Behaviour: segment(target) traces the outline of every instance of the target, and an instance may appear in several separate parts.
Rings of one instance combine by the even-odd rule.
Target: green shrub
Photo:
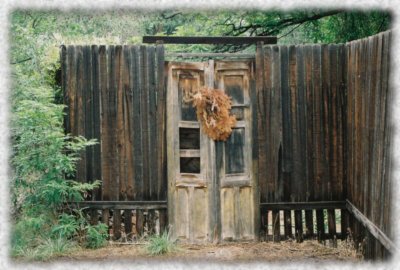
[[[89,248],[96,249],[94,248],[99,248],[105,245],[106,244],[106,240],[108,236],[107,230],[108,228],[106,224],[100,223],[101,224],[93,225],[87,225],[86,228],[86,247]]]
[[[58,224],[53,227],[52,230],[52,234],[64,238],[69,239],[76,235],[78,232],[80,228],[79,220],[75,216],[64,213],[59,216]]]
[[[148,242],[146,246],[147,252],[151,255],[159,255],[171,252],[175,250],[176,246],[175,242],[170,239],[170,237],[169,232],[165,231],[163,234],[159,235],[154,235],[150,237]]]

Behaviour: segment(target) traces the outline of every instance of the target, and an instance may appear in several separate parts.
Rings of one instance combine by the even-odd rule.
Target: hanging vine
[[[232,128],[236,125],[236,117],[231,115],[230,114],[232,103],[231,98],[225,94],[222,90],[203,87],[194,93],[191,93],[190,98],[185,97],[185,102],[192,102],[194,108],[196,108],[197,118],[201,123],[204,132],[212,139],[226,141],[232,132]]]

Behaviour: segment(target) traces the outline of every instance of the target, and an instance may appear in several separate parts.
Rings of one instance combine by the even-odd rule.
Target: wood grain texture
[[[64,92],[64,101],[66,105],[65,130],[73,135],[82,135],[89,139],[94,138],[98,140],[100,144],[86,148],[81,155],[81,159],[78,163],[76,176],[79,181],[90,182],[97,179],[102,181],[102,189],[94,190],[91,200],[129,200],[146,198],[148,200],[166,199],[166,173],[165,132],[165,106],[164,53],[161,45],[147,47],[143,46],[93,46],[70,46],[61,48],[62,72],[62,85]],[[158,164],[151,168],[149,164]]]
[[[280,46],[276,45],[259,46],[256,55],[255,86],[253,120],[256,125],[254,135],[257,141],[252,156],[257,164],[257,185],[261,210],[263,203],[287,203],[349,200],[360,212],[389,237],[394,233],[390,225],[392,180],[390,175],[391,163],[391,137],[390,108],[392,97],[392,90],[389,84],[391,32],[385,32],[378,35],[344,44]],[[164,47],[160,44],[153,46],[61,46],[61,69],[65,108],[64,126],[67,133],[98,139],[99,144],[83,151],[77,166],[76,180],[83,181],[103,180],[101,188],[92,193],[92,200],[139,201],[167,200],[167,109],[166,75],[164,61]],[[223,188],[227,192],[220,192],[219,187],[206,195],[219,199],[224,196],[233,200],[222,207],[242,210],[246,192],[231,185]],[[343,235],[348,226],[359,242],[366,233],[358,221],[350,222],[349,212],[342,210],[341,230]],[[387,256],[386,248],[368,231],[371,240],[367,241],[368,256],[376,258]],[[249,233],[242,228],[234,227],[225,231],[227,238]],[[323,230],[323,215],[321,209],[316,208],[317,230]],[[289,234],[290,219],[289,210],[284,209],[285,234]],[[218,217],[217,210],[210,221],[218,223],[219,218],[232,220],[239,223],[238,217]],[[328,210],[329,233],[332,238],[334,213]],[[311,208],[305,211],[306,227],[310,230]],[[232,65],[226,63],[218,65],[224,73],[229,74]],[[203,191],[193,191],[194,201],[203,199]],[[203,234],[203,228],[196,228],[197,237]],[[144,214],[139,211],[136,219],[142,219]],[[260,212],[265,222],[267,218],[266,212]],[[243,70],[247,63],[236,66]],[[111,213],[103,212],[105,220]],[[191,69],[194,65],[186,64],[186,68]]]

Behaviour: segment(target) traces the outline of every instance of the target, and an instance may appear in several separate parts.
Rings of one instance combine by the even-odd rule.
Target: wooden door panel
[[[254,239],[254,200],[251,152],[251,117],[250,90],[253,69],[250,62],[227,62],[210,60],[206,63],[170,63],[168,67],[167,126],[167,137],[169,193],[168,206],[170,219],[173,227],[172,236],[184,241],[195,242],[211,241],[217,238],[227,241]],[[201,126],[197,120],[195,111],[190,101],[190,94],[205,85],[222,89],[232,98],[232,113],[237,116],[237,123],[231,135],[226,142],[218,142],[218,146],[202,132]]]
[[[208,208],[203,206],[207,205],[208,199],[208,193],[206,188],[194,188],[193,201],[193,205],[191,213],[192,213],[192,217],[191,222],[193,222],[193,233],[194,241],[202,241],[207,239],[208,233]]]
[[[167,144],[168,154],[169,190],[169,210],[173,228],[171,232],[173,237],[178,238],[183,241],[194,242],[203,242],[207,239],[209,231],[208,187],[207,170],[207,139],[201,135],[201,127],[197,121],[196,112],[190,100],[192,93],[204,85],[205,81],[204,67],[204,63],[176,63],[169,65],[169,86],[167,100],[167,116],[169,118],[167,130],[169,140]]]
[[[239,220],[239,234],[241,239],[254,239],[254,230],[253,217],[254,209],[253,200],[252,195],[253,197],[253,192],[251,187],[243,187],[239,189],[239,208],[238,212]]]
[[[226,241],[233,240],[243,240],[254,239],[254,199],[253,188],[254,178],[252,172],[252,155],[251,125],[252,121],[250,98],[250,81],[252,78],[252,67],[251,63],[239,62],[227,62],[223,63],[216,63],[215,73],[216,85],[232,98],[232,113],[237,116],[237,123],[230,136],[221,148],[222,168],[217,168],[219,179],[222,187],[220,192],[221,208],[221,238]]]
[[[175,223],[174,221],[175,227],[174,232],[175,230],[176,234],[177,238],[182,239],[188,239],[189,237],[189,209],[188,205],[189,197],[189,193],[187,188],[177,188],[176,191],[176,197],[175,202],[176,210]]]
[[[221,197],[220,195],[221,201],[221,236],[222,240],[231,240],[235,239],[235,206],[234,208],[235,200],[234,192],[233,188],[222,188],[221,191]]]

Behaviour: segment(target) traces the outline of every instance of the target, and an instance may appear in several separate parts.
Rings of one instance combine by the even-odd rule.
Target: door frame
[[[177,192],[176,182],[177,170],[179,162],[179,156],[176,145],[179,144],[179,128],[176,128],[176,119],[178,116],[177,91],[172,91],[174,88],[173,83],[177,83],[174,79],[174,70],[181,70],[183,69],[196,70],[204,72],[204,85],[213,88],[218,88],[217,82],[214,78],[216,74],[215,70],[216,62],[220,63],[229,62],[246,62],[250,68],[249,73],[249,95],[248,100],[250,108],[249,112],[250,116],[247,133],[247,139],[251,139],[252,144],[247,144],[251,152],[247,166],[252,189],[253,207],[253,230],[254,240],[258,240],[259,214],[259,199],[257,174],[255,170],[257,161],[254,158],[254,142],[257,121],[255,121],[256,113],[255,109],[256,105],[255,101],[255,58],[249,59],[233,59],[217,61],[212,59],[205,62],[166,62],[167,90],[166,102],[167,106],[166,122],[167,154],[168,190],[168,202],[169,222],[172,226],[171,237],[175,240],[177,236],[173,227],[177,222],[175,212],[175,192]],[[221,200],[220,196],[221,188],[221,174],[218,170],[220,165],[217,161],[217,145],[222,143],[207,138],[206,142],[201,142],[202,146],[207,149],[200,149],[203,155],[205,150],[206,154],[205,162],[208,164],[201,164],[207,168],[203,176],[206,185],[207,193],[207,214],[208,220],[206,230],[209,232],[206,238],[208,242],[217,242],[221,241]],[[190,232],[188,237],[191,242],[196,242]]]

